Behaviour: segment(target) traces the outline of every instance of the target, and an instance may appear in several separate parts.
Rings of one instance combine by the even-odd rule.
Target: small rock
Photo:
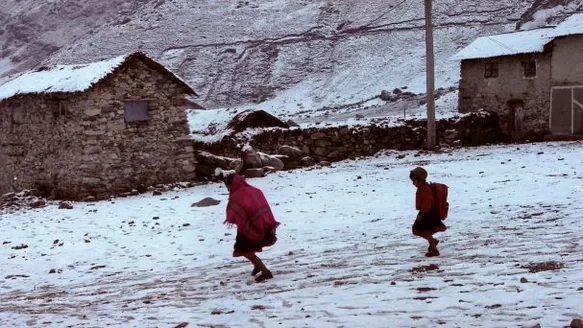
[[[46,202],[43,200],[39,200],[32,202],[30,205],[31,208],[41,208],[46,206]]]
[[[128,225],[133,225],[136,223],[134,221],[130,221],[129,220]]]
[[[541,155],[545,153],[541,151],[542,152],[538,152],[537,155]]]
[[[403,159],[407,156],[404,154],[400,154],[395,157],[398,159]]]
[[[73,205],[69,203],[66,202],[62,202],[60,203],[58,208],[61,209],[73,209]]]
[[[528,282],[527,278],[523,277],[520,279],[521,284],[522,283],[528,283]]]
[[[390,284],[393,286],[396,285],[396,282],[392,281]]]
[[[154,190],[152,194],[153,196],[157,196],[162,195],[162,192],[158,190]]]
[[[187,227],[191,225],[190,223],[185,223],[181,226],[186,227]]]
[[[151,219],[153,220],[158,220],[161,218],[157,216],[156,216]]]
[[[139,195],[139,191],[135,189],[132,189],[129,193],[129,195],[134,196]]]
[[[49,272],[49,274],[55,274],[56,273],[56,269],[50,269]]]
[[[355,114],[355,118],[358,120],[364,119],[365,117],[364,115],[360,114]]]
[[[185,328],[190,324],[186,322],[183,322],[174,327],[175,328]]]
[[[215,206],[221,203],[220,202],[220,201],[210,197],[206,197],[198,202],[192,204],[191,207],[204,207]]]
[[[569,327],[572,328],[583,328],[583,320],[579,318],[576,318],[572,320]]]
[[[11,249],[17,250],[24,249],[28,248],[28,245],[24,244],[20,244],[22,245],[19,245],[11,247]]]
[[[91,241],[88,239],[84,239],[85,244],[86,243],[90,243]]]
[[[55,239],[57,240],[54,240],[53,244],[55,245],[59,243],[59,239]]]

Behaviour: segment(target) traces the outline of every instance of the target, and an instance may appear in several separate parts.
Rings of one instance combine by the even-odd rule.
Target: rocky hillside
[[[291,112],[326,106],[358,102],[379,94],[381,90],[407,86],[413,92],[422,92],[424,88],[424,38],[423,1],[403,0],[374,1],[370,0],[139,0],[130,1],[118,0],[85,1],[81,0],[2,0],[0,4],[0,75],[5,75],[44,63],[75,63],[91,61],[140,50],[162,61],[190,81],[201,95],[200,102],[211,108],[237,106],[260,103],[267,107],[279,107]],[[434,8],[437,85],[445,87],[456,85],[458,77],[458,64],[447,59],[479,34],[501,32],[551,23],[580,8],[583,0],[435,0]]]

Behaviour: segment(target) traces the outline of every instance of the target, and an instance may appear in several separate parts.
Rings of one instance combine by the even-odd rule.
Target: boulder
[[[282,145],[284,146],[279,147],[277,151],[279,154],[284,155],[288,157],[292,160],[300,159],[303,155],[302,150],[299,149],[299,148],[286,145]]]
[[[244,171],[243,174],[246,178],[257,178],[264,177],[265,175],[263,168],[252,168]]]
[[[258,128],[276,127],[285,128],[289,128],[289,124],[270,114],[262,110],[247,110],[238,114],[228,123],[227,128],[232,130],[235,132],[241,132],[247,129]]]
[[[263,170],[265,174],[266,175],[277,172],[277,170],[273,167],[269,166],[265,166],[264,168],[263,166]]]
[[[212,166],[219,167],[224,169],[228,169],[230,164],[235,160],[234,158],[230,158],[228,157],[215,155],[211,153],[202,151],[196,154],[196,158],[198,162]]]
[[[301,159],[300,164],[303,166],[313,166],[315,164],[315,160],[311,157],[307,156]]]
[[[245,163],[242,159],[234,159],[229,165],[229,169],[234,171],[238,174],[240,174],[244,167]]]
[[[246,168],[261,168],[263,167],[262,163],[261,158],[257,152],[251,149],[252,150],[247,150],[243,152],[242,157],[243,160]]]
[[[274,170],[279,171],[284,169],[285,165],[283,161],[282,161],[278,158],[274,156],[270,155],[260,152],[256,153],[259,155],[263,167],[272,167]]]
[[[33,208],[41,208],[46,206],[46,202],[43,200],[37,200],[30,203],[30,207]]]

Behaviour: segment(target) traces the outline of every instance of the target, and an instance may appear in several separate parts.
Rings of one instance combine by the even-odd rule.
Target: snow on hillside
[[[42,209],[0,215],[2,274],[0,278],[0,321],[7,327],[174,327],[184,321],[190,327],[361,327],[522,327],[539,323],[544,327],[564,327],[574,318],[583,316],[583,256],[580,222],[583,205],[579,199],[583,188],[583,145],[577,142],[478,148],[430,155],[407,152],[405,159],[397,159],[393,151],[377,157],[339,163],[332,167],[279,173],[250,182],[264,190],[281,225],[276,245],[260,254],[275,274],[275,279],[256,285],[249,275],[251,265],[230,256],[235,232],[222,225],[227,197],[224,185],[212,184],[181,191],[171,191],[159,196],[139,196],[95,203],[75,203],[73,210],[59,210],[54,203]],[[439,235],[441,257],[424,258],[426,243],[410,235],[414,211],[414,188],[408,180],[408,171],[419,164],[430,171],[430,180],[450,185],[450,217],[446,220],[449,230]],[[215,207],[195,208],[190,205],[208,195],[222,201]]]
[[[106,0],[90,2],[78,0],[59,1],[6,0],[0,3],[0,58],[10,59],[11,70],[26,70],[39,63],[60,64],[91,62],[141,50],[160,60],[189,81],[201,95],[200,101],[205,108],[264,107],[270,111],[292,114],[303,111],[358,102],[378,95],[381,91],[408,86],[412,92],[424,92],[425,67],[423,1],[299,0],[291,1],[269,0],[231,1],[145,0],[141,1]],[[578,9],[583,1],[549,0],[545,1],[523,0],[484,1],[480,0],[436,0],[434,6],[437,87],[455,86],[459,74],[458,63],[447,59],[479,35],[509,32],[533,20],[539,26],[541,21],[553,22]]]

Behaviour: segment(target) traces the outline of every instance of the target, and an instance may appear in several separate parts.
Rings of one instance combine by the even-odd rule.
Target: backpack
[[[438,183],[430,183],[431,188],[434,201],[434,206],[438,215],[441,220],[445,220],[448,216],[449,204],[447,199],[448,197],[448,186],[444,184]]]

